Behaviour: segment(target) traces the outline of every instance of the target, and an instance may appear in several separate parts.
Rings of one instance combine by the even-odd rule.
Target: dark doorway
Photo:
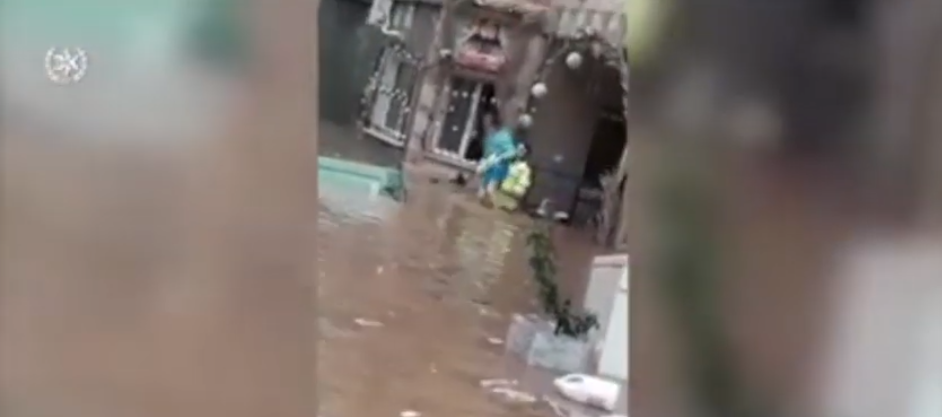
[[[466,160],[478,162],[483,158],[484,150],[484,142],[486,138],[491,132],[490,130],[498,127],[499,123],[497,120],[498,114],[495,102],[495,88],[493,84],[488,83],[483,86],[481,96],[478,105],[478,109],[475,120],[475,127],[467,150],[464,156]]]
[[[600,180],[601,176],[612,170],[616,169],[621,157],[622,151],[626,143],[625,122],[618,109],[606,109],[596,123],[582,179],[585,187],[590,188],[601,188]]]
[[[600,180],[602,176],[616,169],[621,157],[626,141],[625,123],[619,108],[613,108],[604,109],[601,116],[597,121],[591,141],[590,147],[582,177],[581,185],[578,191],[572,218],[573,222],[577,224],[589,224],[601,206],[602,193]]]
[[[489,117],[496,114],[495,95],[495,89],[492,83],[461,77],[453,77],[450,90],[449,110],[442,125],[441,135],[436,148],[440,153],[462,161],[471,162],[479,161],[483,154],[483,143],[488,133],[485,120]]]

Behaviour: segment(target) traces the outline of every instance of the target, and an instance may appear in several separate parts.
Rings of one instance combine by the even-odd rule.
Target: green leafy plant
[[[557,273],[555,253],[550,234],[550,223],[544,220],[538,222],[527,238],[527,243],[530,250],[529,264],[531,269],[533,278],[539,286],[539,297],[543,312],[551,317],[555,323],[554,335],[564,335],[575,338],[583,338],[592,330],[599,327],[597,315],[587,312],[577,312],[573,310],[570,298],[562,301],[556,279]]]

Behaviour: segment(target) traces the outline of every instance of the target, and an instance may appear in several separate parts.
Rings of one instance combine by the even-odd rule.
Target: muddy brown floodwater
[[[323,417],[380,415],[395,416],[403,410],[415,410],[427,416],[487,416],[554,415],[546,403],[517,404],[493,397],[480,387],[481,380],[498,378],[519,379],[522,390],[539,396],[551,393],[549,373],[527,368],[501,346],[490,343],[488,338],[504,338],[511,314],[536,311],[535,288],[530,284],[525,241],[530,220],[488,210],[447,186],[415,181],[405,205],[322,185],[321,198],[319,254],[321,315],[320,384]],[[556,232],[565,289],[571,294],[580,294],[591,256],[598,251],[581,232],[559,228]],[[378,321],[362,326],[356,320]]]
[[[405,205],[345,187],[321,187],[318,249],[308,255],[319,259],[319,308],[315,315],[306,277],[291,261],[306,255],[301,221],[312,217],[289,209],[294,200],[284,195],[284,205],[254,205],[211,193],[197,180],[217,171],[203,169],[194,155],[97,148],[23,136],[5,135],[3,159],[0,297],[0,415],[15,417],[48,416],[313,416],[308,400],[316,388],[322,401],[320,417],[395,416],[412,409],[427,417],[554,415],[545,404],[521,405],[494,398],[479,385],[483,379],[518,378],[523,389],[538,395],[548,392],[548,374],[526,368],[487,338],[504,338],[511,314],[536,310],[524,245],[528,220],[486,210],[445,185],[418,181]],[[577,297],[594,248],[580,232],[560,228],[556,231],[565,289]],[[315,388],[311,374],[312,338],[302,330],[319,321],[319,384]],[[218,213],[231,206],[246,206],[217,223]],[[243,215],[260,223],[246,224]]]

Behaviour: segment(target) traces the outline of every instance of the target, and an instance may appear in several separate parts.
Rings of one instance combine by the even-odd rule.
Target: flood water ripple
[[[554,415],[548,407],[531,404],[516,404],[487,395],[480,385],[482,380],[508,377],[531,380],[530,390],[547,390],[547,373],[526,368],[489,339],[504,338],[509,317],[515,312],[533,312],[535,289],[529,285],[525,243],[529,220],[487,210],[447,188],[423,185],[410,190],[410,201],[400,204],[362,195],[358,203],[353,196],[337,197],[328,190],[321,190],[319,262],[321,311],[320,394],[323,416],[397,415],[401,410],[414,410],[428,416],[467,416]],[[582,270],[594,249],[584,240],[568,239],[565,270]],[[357,320],[375,322],[374,326],[358,326]]]

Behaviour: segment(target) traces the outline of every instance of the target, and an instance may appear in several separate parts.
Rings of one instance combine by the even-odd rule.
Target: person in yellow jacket
[[[510,211],[516,210],[529,189],[532,181],[532,170],[527,161],[527,156],[528,150],[526,144],[520,144],[518,148],[517,156],[510,166],[506,177],[501,183],[499,188],[492,198],[492,201],[495,207]]]

